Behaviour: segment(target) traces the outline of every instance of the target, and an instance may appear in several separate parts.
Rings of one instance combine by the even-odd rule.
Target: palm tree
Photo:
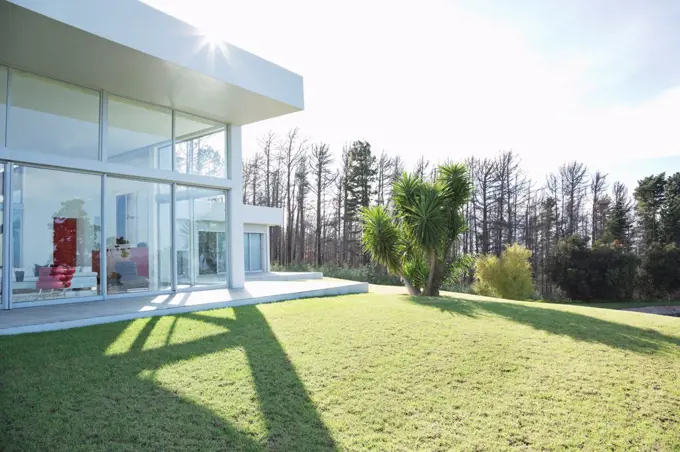
[[[439,167],[437,179],[434,183],[425,182],[420,177],[404,173],[394,182],[393,191],[394,210],[391,214],[384,206],[364,208],[361,213],[364,234],[362,240],[364,248],[376,261],[387,267],[388,271],[401,277],[412,296],[421,293],[426,296],[437,296],[442,283],[449,275],[458,258],[456,245],[459,235],[466,229],[462,209],[471,194],[471,186],[465,165],[448,163]]]

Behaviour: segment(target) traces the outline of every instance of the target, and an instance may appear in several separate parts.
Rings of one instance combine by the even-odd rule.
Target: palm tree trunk
[[[403,274],[399,274],[400,277],[404,283],[406,288],[407,288],[409,295],[413,296],[417,296],[421,294],[421,292],[411,284],[411,283]]]
[[[426,287],[422,294],[422,295],[427,296],[438,296],[438,290],[436,290],[437,294],[433,293],[434,291],[433,287],[434,283],[436,270],[437,262],[436,250],[433,249],[428,252],[429,267],[429,273]]]

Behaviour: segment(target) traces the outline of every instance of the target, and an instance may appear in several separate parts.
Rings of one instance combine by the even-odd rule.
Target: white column
[[[228,220],[229,254],[230,284],[230,288],[243,288],[245,283],[244,262],[244,248],[243,237],[244,233],[243,222],[242,183],[242,150],[241,145],[242,141],[241,132],[241,127],[233,125],[229,127],[228,139],[229,159],[229,174],[234,186],[228,193],[228,205],[227,214]]]

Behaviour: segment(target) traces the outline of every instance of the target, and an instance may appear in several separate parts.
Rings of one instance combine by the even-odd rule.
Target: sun
[[[199,32],[200,38],[200,51],[207,50],[214,62],[214,58],[219,54],[225,58],[229,58],[229,48],[222,36],[221,30],[212,27],[210,28],[201,28]]]

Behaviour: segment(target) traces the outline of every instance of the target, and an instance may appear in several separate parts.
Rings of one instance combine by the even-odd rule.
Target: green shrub
[[[570,299],[586,301],[593,300],[623,300],[632,298],[635,290],[638,261],[637,257],[618,243],[596,244],[592,249],[587,247],[587,240],[575,235],[564,239],[558,243],[554,259],[550,269],[550,275],[552,280]]]
[[[646,298],[672,298],[680,295],[680,247],[674,244],[662,245],[658,243],[653,243],[644,256],[640,266],[639,279],[640,293]]]
[[[517,244],[513,244],[505,249],[499,257],[492,255],[480,256],[477,260],[475,266],[476,281],[473,287],[476,294],[518,300],[526,300],[534,297],[535,291],[532,279],[532,273],[529,261],[531,254],[529,250]]]

